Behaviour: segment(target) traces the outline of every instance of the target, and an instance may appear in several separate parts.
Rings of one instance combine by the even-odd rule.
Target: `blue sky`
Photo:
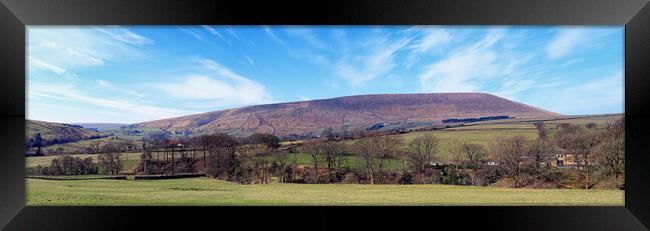
[[[351,95],[386,93],[476,92],[485,92],[562,114],[623,113],[624,27],[494,26],[201,26],[60,27],[46,26],[28,26],[28,42],[27,115],[29,119],[68,123],[81,122],[106,122],[133,123],[257,104],[327,98]]]

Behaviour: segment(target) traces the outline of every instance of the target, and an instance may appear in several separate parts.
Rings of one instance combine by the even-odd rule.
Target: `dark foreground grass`
[[[285,184],[275,183],[263,185],[242,185],[201,177],[201,178],[146,181],[112,180],[55,181],[49,180],[27,179],[27,204],[34,206],[61,205],[88,205],[92,206],[129,205],[191,205],[195,206],[202,205],[487,205],[611,205],[622,206],[624,192],[619,190],[517,189],[485,187],[437,185],[366,185],[344,184]]]

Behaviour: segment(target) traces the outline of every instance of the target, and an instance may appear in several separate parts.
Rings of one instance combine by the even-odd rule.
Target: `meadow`
[[[244,185],[217,180],[205,177],[200,178],[157,180],[94,180],[62,181],[27,179],[27,206],[55,206],[59,205],[72,206],[110,206],[119,205],[142,206],[201,206],[234,205],[430,205],[525,206],[530,205],[565,206],[588,206],[601,205],[622,206],[624,202],[624,190],[583,190],[561,189],[519,189],[472,186],[432,185],[371,185],[349,184],[287,184],[279,183]]]

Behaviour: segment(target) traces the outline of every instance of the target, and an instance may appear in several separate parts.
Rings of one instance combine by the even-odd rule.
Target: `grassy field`
[[[446,141],[453,139],[460,139],[483,144],[493,141],[495,136],[500,135],[522,135],[532,137],[536,136],[536,130],[533,124],[535,119],[521,119],[515,118],[513,119],[486,121],[473,123],[469,123],[465,126],[433,131],[408,133],[403,135],[406,141],[410,141],[414,137],[426,133],[430,133],[440,137],[443,141],[442,147],[444,149]],[[109,130],[104,132],[107,134],[113,134],[120,139],[116,141],[110,137],[59,144],[49,146],[43,148],[44,151],[55,150],[60,147],[67,153],[72,152],[84,152],[89,145],[96,142],[102,144],[124,140],[131,140],[136,146],[140,146],[142,138],[148,134],[153,132],[160,131],[159,129],[143,129],[144,133],[128,135],[122,130]],[[615,120],[620,115],[593,115],[591,116],[579,116],[561,117],[549,120],[545,118],[546,127],[550,136],[554,135],[556,125],[562,123],[568,123],[582,125],[589,123],[595,123],[599,126],[604,126],[609,122]],[[445,150],[442,150],[440,157],[445,160],[448,156]],[[282,145],[296,144],[303,141],[293,141],[291,142],[282,142]]]
[[[50,165],[52,160],[60,156],[55,155],[50,156],[26,157],[25,160],[26,167],[46,166]],[[129,170],[134,166],[139,163],[140,159],[141,153],[126,153],[122,155],[121,160],[123,165],[121,170]],[[101,154],[75,154],[71,157],[78,157],[82,159],[89,157],[93,158],[93,162],[97,163],[99,161],[98,156]]]
[[[398,135],[407,143],[416,137],[426,134],[430,134],[438,138],[440,142],[436,159],[442,161],[447,161],[453,159],[448,150],[449,144],[454,140],[461,140],[465,142],[486,145],[495,142],[496,137],[506,137],[519,135],[534,139],[537,135],[537,131],[532,122],[522,119],[511,119],[509,120],[481,122],[467,126],[451,128],[440,130],[407,133]],[[615,120],[618,116],[593,116],[595,117],[584,118],[580,117],[574,118],[564,118],[555,120],[545,121],[547,132],[550,137],[554,135],[557,124],[566,123],[580,124],[595,123],[600,127],[604,126],[608,122]],[[32,157],[26,158],[26,166],[31,167],[39,165],[44,166],[49,165],[51,160],[57,156],[47,156],[43,157]],[[124,165],[123,170],[127,170],[137,164],[139,160],[140,153],[130,153],[123,156]],[[405,167],[405,158],[399,158],[385,161],[387,169],[401,169]],[[295,158],[298,164],[306,165],[311,163],[311,157],[303,152],[295,155],[290,155],[290,162]],[[353,168],[360,168],[360,162],[356,156],[350,155],[347,159],[345,166]],[[73,156],[78,156],[82,158],[91,157],[97,162],[97,154],[81,154]],[[87,144],[90,141],[83,141],[76,143],[70,143],[64,145],[72,146],[76,145],[80,147]],[[354,143],[354,140],[349,140],[344,142],[350,144]],[[290,144],[285,141],[284,145]]]
[[[50,205],[96,205],[100,206],[123,205],[291,205],[491,205],[497,206],[512,205],[613,205],[620,206],[624,204],[624,191],[614,190],[518,189],[466,186],[432,185],[366,185],[324,184],[315,185],[274,183],[263,185],[241,185],[203,177],[199,178],[139,181],[125,180],[96,180],[62,181],[27,179],[27,205],[37,206]]]

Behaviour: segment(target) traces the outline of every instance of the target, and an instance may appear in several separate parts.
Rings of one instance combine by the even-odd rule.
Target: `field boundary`
[[[133,176],[133,180],[154,180],[173,179],[188,178],[201,177],[206,176],[206,174],[200,173],[184,173],[184,174],[164,175],[135,175]]]
[[[42,176],[28,175],[24,177],[27,178],[35,179],[50,180],[93,180],[104,179],[123,180],[127,180],[127,176],[123,175],[113,176],[107,176],[87,177],[83,177],[83,175],[80,175],[80,177],[68,176],[64,177],[56,176]]]

